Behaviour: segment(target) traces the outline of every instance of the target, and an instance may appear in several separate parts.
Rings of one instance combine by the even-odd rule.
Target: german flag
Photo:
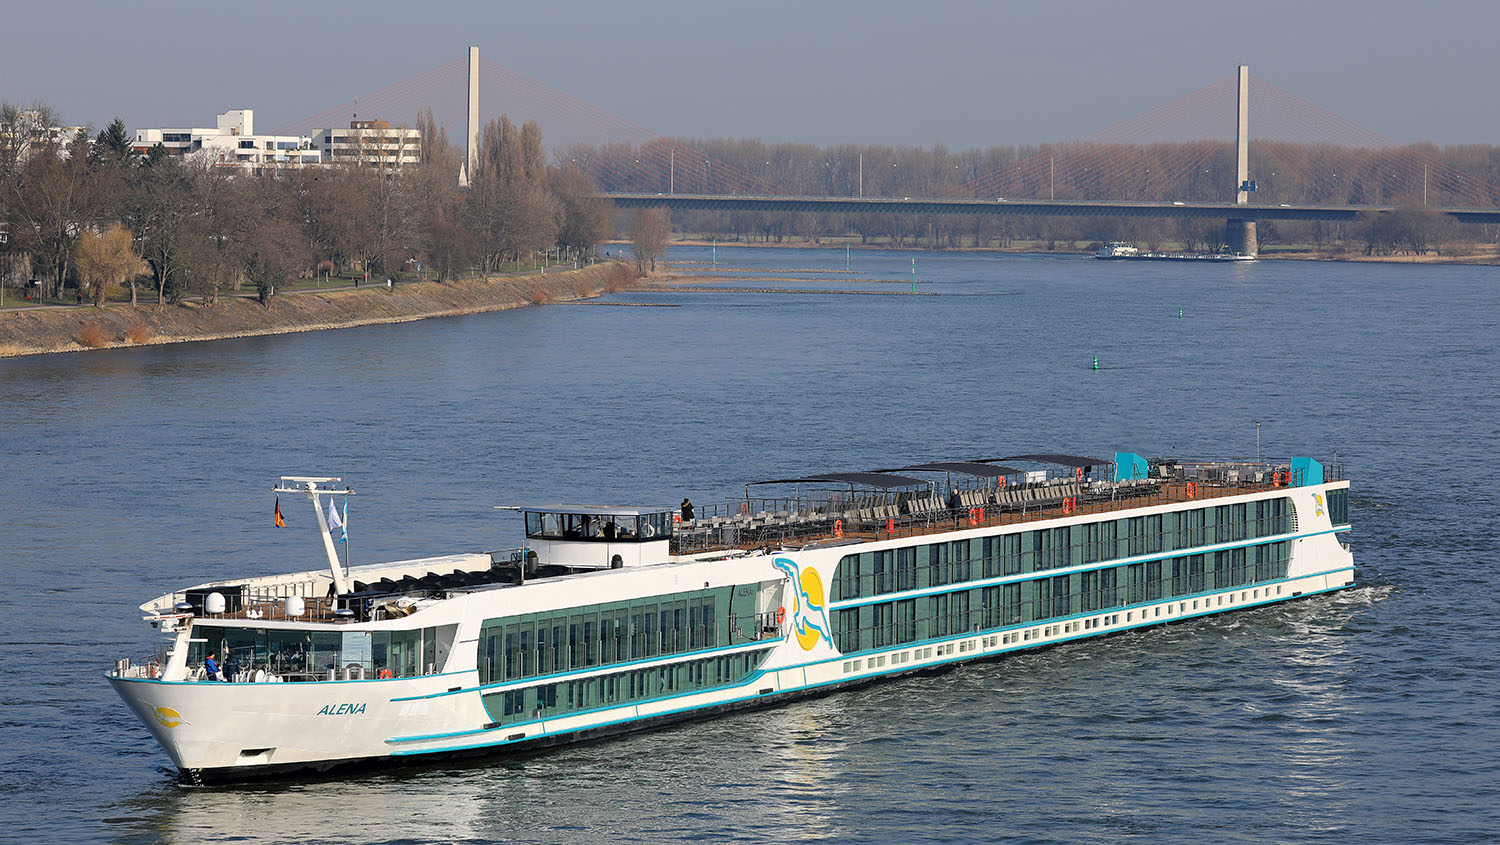
[[[285,523],[279,507],[279,496],[276,498],[274,512],[274,521],[276,527],[285,527]]]

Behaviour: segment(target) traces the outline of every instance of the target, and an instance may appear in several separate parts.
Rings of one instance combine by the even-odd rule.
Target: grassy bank
[[[172,306],[155,305],[55,308],[0,312],[0,357],[322,330],[486,312],[548,302],[583,299],[631,284],[635,276],[625,264],[603,264],[578,270],[560,270],[543,275],[407,284],[389,290],[382,286],[368,286],[353,290],[306,292],[275,296],[266,306],[251,298],[222,298],[214,305],[193,302]]]

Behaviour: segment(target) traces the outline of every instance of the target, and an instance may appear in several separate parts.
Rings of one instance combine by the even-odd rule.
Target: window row
[[[1291,543],[1284,541],[1250,547],[1132,564],[1083,572],[837,610],[832,614],[835,646],[843,653],[850,654],[907,643],[1202,593],[1284,578],[1288,568]]]
[[[500,725],[556,716],[602,706],[639,701],[734,684],[743,680],[761,664],[767,649],[675,663],[671,665],[541,685],[484,696],[484,704],[491,719]]]
[[[763,635],[755,615],[756,585],[737,585],[486,620],[478,638],[478,667],[481,685],[748,642]]]
[[[853,554],[841,559],[831,589],[833,602],[1001,576],[1028,573],[1283,534],[1293,531],[1291,499],[1283,497],[1250,502],[1044,529]]]

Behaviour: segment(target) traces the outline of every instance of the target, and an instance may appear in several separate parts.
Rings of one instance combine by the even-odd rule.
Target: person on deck
[[[694,518],[694,507],[689,498],[685,497],[680,507],[681,511],[681,518],[683,522],[691,522]]]
[[[220,669],[216,660],[216,652],[210,652],[205,659],[203,667],[208,681],[216,681],[220,680]]]

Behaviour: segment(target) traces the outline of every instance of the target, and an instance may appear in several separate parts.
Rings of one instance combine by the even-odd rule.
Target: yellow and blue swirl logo
[[[167,728],[174,728],[180,725],[184,721],[178,711],[168,707],[156,707],[153,712],[155,719],[162,725]]]
[[[792,580],[792,625],[795,638],[803,651],[810,651],[818,644],[820,637],[832,641],[830,624],[826,607],[824,586],[820,574],[812,567],[803,568],[790,558],[777,557],[772,563]]]
[[[1324,508],[1323,497],[1319,493],[1314,493],[1313,496],[1315,501],[1316,511],[1316,515],[1321,517],[1324,513]]]

